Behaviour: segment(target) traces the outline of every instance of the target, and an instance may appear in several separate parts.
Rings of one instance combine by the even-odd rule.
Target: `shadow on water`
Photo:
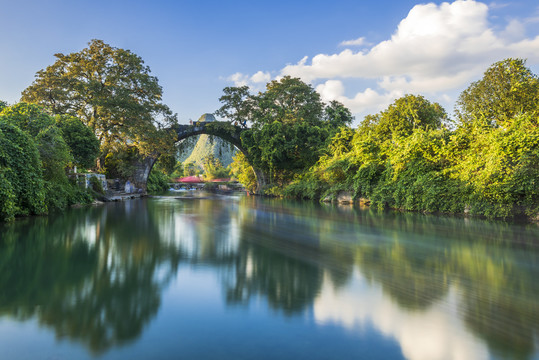
[[[337,294],[348,289],[360,273],[368,286],[380,288],[382,293],[402,314],[424,314],[440,304],[446,307],[454,291],[458,294],[457,315],[473,335],[483,340],[492,354],[502,358],[528,359],[536,355],[539,330],[539,230],[538,226],[393,212],[382,213],[367,209],[250,198],[235,199],[209,199],[184,201],[169,199],[139,200],[86,209],[77,209],[58,217],[28,219],[0,228],[0,315],[22,320],[35,318],[57,335],[84,343],[95,355],[136,340],[160,308],[162,293],[182,265],[214,269],[221,282],[223,299],[228,306],[247,307],[254,298],[264,298],[273,310],[293,319],[317,307],[327,286]]]

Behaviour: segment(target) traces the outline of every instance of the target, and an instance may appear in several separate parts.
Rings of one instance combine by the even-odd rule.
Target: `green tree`
[[[274,80],[266,85],[266,91],[250,98],[254,101],[252,116],[253,127],[258,128],[275,122],[286,123],[305,122],[311,125],[322,125],[324,105],[321,100],[320,95],[315,91],[311,85],[305,83],[298,78],[294,78],[287,76],[278,81]]]
[[[344,127],[349,127],[354,119],[352,115],[350,110],[341,103],[337,101],[332,101],[324,108],[324,116],[325,120],[329,123],[331,127],[337,128]]]
[[[224,168],[222,164],[219,159],[212,154],[211,154],[204,158],[203,164],[203,168],[205,173],[205,177],[210,180],[222,178],[228,178],[229,174],[228,170]]]
[[[22,130],[28,133],[33,137],[37,136],[39,132],[47,128],[55,125],[55,120],[47,113],[43,107],[38,105],[22,102],[5,107],[1,110],[0,115],[4,121],[12,124],[18,127]]]
[[[184,176],[184,170],[183,163],[180,161],[176,161],[176,163],[170,176],[171,179],[179,178]]]
[[[249,121],[252,126],[241,134],[242,145],[249,155],[249,163],[256,169],[269,176],[268,180],[272,185],[285,184],[315,163],[324,147],[325,142],[343,126],[347,126],[353,119],[349,110],[336,101],[326,106],[321,100],[320,95],[309,85],[296,78],[286,76],[279,80],[274,80],[266,85],[266,91],[251,96],[246,87],[225,89],[225,95],[219,99],[224,104],[217,113],[234,121]]]
[[[86,168],[90,168],[95,166],[95,161],[99,153],[99,141],[91,129],[85,125],[77,118],[67,115],[58,115],[56,118],[56,125],[60,128],[63,138],[69,147],[72,155],[74,164]]]
[[[495,127],[506,127],[510,125],[516,115],[527,113],[536,116],[539,110],[539,81],[537,75],[533,74],[530,69],[525,66],[525,60],[509,58],[494,64],[486,70],[482,79],[471,84],[459,97],[456,107],[456,114],[462,125],[475,123]]]
[[[257,181],[256,176],[252,167],[243,153],[238,151],[233,157],[233,161],[230,165],[232,176],[238,181],[248,190],[252,192],[256,190],[257,185]]]
[[[223,106],[214,113],[218,116],[229,119],[233,124],[245,127],[247,126],[247,121],[251,119],[254,104],[250,94],[248,86],[243,86],[239,87],[226,87],[223,89],[224,95],[219,98],[219,101],[223,103]]]
[[[84,123],[92,129],[100,141],[103,154],[134,146],[139,154],[162,153],[170,151],[174,140],[172,134],[161,129],[175,124],[177,120],[168,107],[162,103],[162,89],[156,77],[150,75],[150,70],[139,56],[127,50],[112,47],[100,40],[92,40],[83,51],[67,54],[55,54],[56,62],[45,69],[37,72],[35,82],[22,92],[22,100],[48,106],[54,114],[67,114],[79,117]]]
[[[410,136],[414,129],[424,129],[428,128],[433,129],[439,129],[447,119],[447,115],[444,109],[437,103],[432,103],[420,95],[412,95],[408,94],[396,100],[386,109],[375,115],[367,115],[361,125],[362,130],[371,130],[383,140],[391,138],[393,136]]]
[[[199,174],[199,170],[196,165],[196,164],[190,162],[185,164],[184,165],[184,171],[183,171],[186,176],[192,176],[197,175]]]

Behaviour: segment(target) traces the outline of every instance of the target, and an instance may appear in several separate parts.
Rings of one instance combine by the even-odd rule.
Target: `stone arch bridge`
[[[248,153],[243,147],[241,141],[241,133],[247,129],[232,124],[228,122],[218,121],[210,122],[197,122],[192,125],[177,125],[170,128],[177,136],[176,143],[193,136],[204,134],[218,137],[232,144],[245,155],[249,161],[250,157]],[[135,169],[132,180],[136,187],[146,190],[148,177],[154,165],[158,159],[159,155],[150,156],[134,164]],[[260,193],[266,187],[268,178],[264,172],[253,167],[257,180],[257,193]]]

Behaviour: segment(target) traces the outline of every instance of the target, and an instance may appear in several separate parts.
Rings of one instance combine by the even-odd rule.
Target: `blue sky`
[[[112,46],[129,49],[143,58],[163,87],[165,101],[184,123],[206,112],[213,112],[220,106],[218,99],[225,86],[248,84],[255,90],[261,90],[266,81],[285,75],[298,76],[310,83],[320,92],[325,100],[337,99],[352,109],[359,122],[364,115],[382,110],[396,98],[407,93],[422,94],[430,100],[440,102],[451,114],[456,97],[472,80],[477,80],[491,63],[509,57],[524,57],[535,73],[539,73],[539,3],[535,0],[520,0],[501,2],[482,2],[470,0],[447,2],[333,0],[329,1],[153,1],[119,0],[97,1],[54,0],[46,1],[24,0],[12,1],[0,0],[0,99],[13,103],[20,99],[20,94],[33,80],[35,72],[55,62],[54,54],[80,51],[93,38],[101,39]]]

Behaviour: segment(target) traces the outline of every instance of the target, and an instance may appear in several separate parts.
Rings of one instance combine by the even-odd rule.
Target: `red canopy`
[[[213,182],[230,182],[231,179],[229,178],[220,178],[211,180]]]
[[[177,178],[175,181],[179,183],[200,183],[204,182],[202,179],[196,176],[187,176],[189,177]]]

